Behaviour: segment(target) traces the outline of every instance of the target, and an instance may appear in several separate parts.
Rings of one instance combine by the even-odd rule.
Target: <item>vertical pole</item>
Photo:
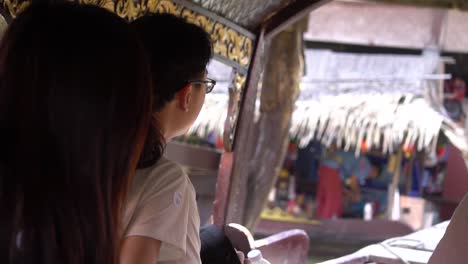
[[[401,170],[401,164],[403,156],[403,151],[401,147],[400,148],[397,153],[396,162],[396,170],[393,176],[391,185],[389,186],[388,195],[387,219],[392,220],[397,220],[395,216],[397,216],[399,212],[395,212],[395,209],[399,210],[399,201],[396,201],[397,192],[399,192],[399,188],[398,190],[400,180]],[[395,207],[398,206],[398,208]]]
[[[214,204],[214,223],[220,227],[229,223],[241,223],[245,208],[245,204],[247,184],[247,166],[250,156],[253,135],[252,137],[254,123],[255,105],[257,94],[257,84],[261,74],[261,57],[263,52],[264,38],[264,31],[262,30],[257,36],[252,59],[248,71],[246,85],[244,89],[241,105],[239,110],[239,114],[235,136],[235,141],[233,152],[225,152],[222,156],[217,182],[215,203]]]
[[[406,195],[410,195],[411,190],[412,186],[412,181],[413,171],[415,159],[415,153],[411,154],[410,160],[408,166],[408,170],[406,174],[406,189],[405,191]]]
[[[222,154],[222,155],[218,172],[216,186],[216,190],[215,199],[213,203],[213,224],[219,226],[223,226],[225,223],[225,217],[227,206],[228,197],[231,178],[233,161],[234,157],[234,153],[230,152],[226,152]]]

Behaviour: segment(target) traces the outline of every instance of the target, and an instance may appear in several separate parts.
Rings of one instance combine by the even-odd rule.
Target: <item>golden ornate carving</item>
[[[252,53],[253,40],[246,36],[221,23],[187,8],[168,0],[160,0],[158,5],[152,7],[150,12],[169,13],[179,16],[205,29],[210,35],[214,44],[214,53],[246,68],[249,65]]]
[[[115,5],[114,1],[110,0],[79,0],[79,3],[82,4],[86,4],[95,5],[108,9],[108,10],[113,12],[115,9]]]
[[[242,97],[246,80],[246,76],[236,70],[232,82],[232,86],[229,90],[229,95],[228,114],[224,126],[224,132],[223,139],[225,143],[225,151],[230,152],[232,151],[233,143],[234,142],[238,119],[239,115],[239,111],[241,108]]]
[[[127,20],[132,21],[148,13],[170,13],[182,17],[188,21],[204,28],[210,35],[214,44],[214,53],[244,67],[249,65],[252,53],[253,40],[226,25],[206,16],[201,14],[182,5],[169,0],[73,0],[83,4],[92,4],[100,6],[114,12]],[[1,5],[14,17],[30,3],[30,1],[14,0],[0,0]]]
[[[20,13],[23,9],[27,7],[30,3],[29,1],[15,0],[4,0],[3,3],[4,8],[10,13],[12,17],[16,17],[16,15]]]
[[[239,65],[244,68],[241,72],[245,72],[250,63],[253,50],[253,39],[237,31],[229,26],[178,3],[168,0],[69,0],[76,1],[82,4],[93,4],[107,9],[113,12],[129,21],[132,21],[148,13],[169,13],[183,18],[201,27],[210,34],[213,44],[214,53],[220,57],[233,63],[230,65]],[[246,80],[246,76],[237,69],[234,77],[230,94],[230,101],[229,112],[225,126],[225,138],[227,150],[231,149],[236,127],[238,114]],[[30,2],[30,0],[0,0],[0,8],[4,8],[14,19]]]
[[[3,35],[3,34],[8,26],[8,24],[3,16],[0,13],[0,39]]]
[[[245,85],[246,79],[246,75],[238,72],[237,70],[234,77],[234,87],[237,92],[243,91],[243,89]]]

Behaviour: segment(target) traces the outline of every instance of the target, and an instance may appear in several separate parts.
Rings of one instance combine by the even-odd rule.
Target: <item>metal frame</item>
[[[254,52],[247,76],[246,84],[242,98],[233,148],[233,152],[224,153],[221,162],[218,177],[216,196],[214,210],[214,216],[215,224],[221,226],[231,222],[241,222],[234,219],[233,213],[244,210],[244,205],[243,201],[237,200],[239,192],[242,192],[243,188],[246,184],[247,177],[244,172],[249,156],[247,155],[237,155],[237,153],[249,153],[250,144],[249,140],[254,117],[258,78],[260,74],[261,63],[261,59],[264,43],[264,32],[262,29],[257,36]],[[235,207],[234,209],[228,207],[228,205]],[[243,144],[238,144],[239,140]],[[227,177],[225,172],[229,172]],[[236,201],[235,203],[229,201]]]
[[[207,10],[193,3],[186,0],[173,0],[173,1],[193,10],[223,24],[233,29],[247,37],[253,39],[257,38],[256,37],[255,33],[252,32],[226,19]]]
[[[248,73],[240,110],[234,142],[234,159],[225,164],[221,163],[221,167],[231,166],[231,172],[229,186],[222,187],[219,185],[228,184],[225,180],[221,181],[221,174],[219,174],[217,188],[229,191],[229,195],[225,205],[217,202],[214,207],[220,207],[225,209],[214,211],[219,213],[215,217],[215,224],[222,225],[233,222],[242,223],[245,210],[246,191],[248,182],[248,173],[249,169],[246,165],[250,159],[253,149],[251,145],[256,143],[252,141],[255,106],[257,91],[257,85],[263,66],[261,61],[265,46],[272,37],[307,15],[313,10],[332,0],[298,0],[285,7],[266,20],[258,30],[255,47]],[[226,194],[217,192],[216,196],[223,196]]]
[[[214,43],[214,51],[217,58],[242,72],[247,72],[253,51],[253,44],[255,40],[255,35],[251,32],[239,26],[196,5],[185,0],[156,0],[140,1],[134,2],[134,0],[73,0],[79,3],[88,4],[94,4],[107,9],[130,21],[134,20],[148,13],[156,13],[158,12],[174,14],[202,27],[211,35]],[[8,23],[33,0],[0,0],[0,13],[5,17]]]

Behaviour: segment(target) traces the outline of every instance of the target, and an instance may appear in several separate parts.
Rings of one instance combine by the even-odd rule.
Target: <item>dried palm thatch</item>
[[[391,152],[402,146],[408,148],[413,147],[419,150],[429,148],[437,137],[446,116],[443,110],[440,88],[437,84],[439,78],[434,78],[439,58],[437,54],[428,52],[423,56],[368,55],[330,52],[323,50],[308,50],[306,56],[310,66],[303,81],[302,93],[296,105],[291,128],[291,135],[299,140],[300,145],[304,146],[313,138],[319,139],[326,145],[336,142],[338,146],[347,149],[354,149],[358,155],[362,147],[378,149],[386,153]]]
[[[370,149],[377,149],[386,153],[393,152],[402,145],[406,148],[416,147],[420,150],[429,148],[438,135],[443,121],[444,116],[432,108],[424,98],[411,96],[383,95],[376,94],[366,95],[342,94],[344,95],[321,97],[317,100],[298,101],[293,116],[291,135],[299,140],[300,146],[305,146],[313,138],[319,139],[327,146],[334,142],[346,150],[354,149],[357,156],[363,147]]]
[[[323,50],[307,50],[306,54],[307,70],[302,82],[301,95],[297,101],[291,124],[290,136],[298,140],[300,146],[304,146],[313,138],[321,140],[326,146],[333,142],[347,150],[354,149],[358,155],[362,147],[379,150],[386,153],[393,152],[400,147],[422,150],[432,148],[442,128],[449,128],[453,130],[455,126],[443,109],[439,79],[447,77],[443,75],[435,75],[439,59],[437,53],[428,53],[423,56],[391,55],[370,55],[339,53]],[[220,90],[218,94],[208,96],[203,110],[192,131],[200,133],[211,131],[222,134],[223,124],[226,117],[227,93]]]

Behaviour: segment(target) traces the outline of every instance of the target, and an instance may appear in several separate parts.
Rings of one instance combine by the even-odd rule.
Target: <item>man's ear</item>
[[[179,108],[185,112],[188,112],[189,110],[189,106],[191,99],[192,84],[187,84],[184,88],[179,91],[176,95],[177,101]]]

